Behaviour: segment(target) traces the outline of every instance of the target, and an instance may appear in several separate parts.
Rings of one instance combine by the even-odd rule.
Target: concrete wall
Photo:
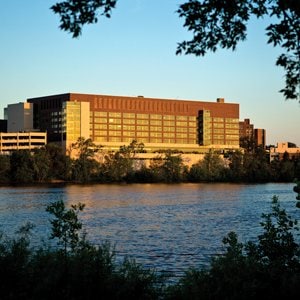
[[[33,104],[29,103],[18,103],[16,104],[12,104],[8,105],[6,112],[7,116],[7,131],[10,132],[29,131],[33,131]]]

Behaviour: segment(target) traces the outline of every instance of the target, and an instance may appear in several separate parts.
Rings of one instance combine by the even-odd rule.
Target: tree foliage
[[[98,21],[98,11],[102,11],[99,14],[109,18],[111,14],[111,10],[115,7],[117,0],[68,0],[66,1],[62,1],[55,4],[51,8],[54,12],[60,16],[60,28],[65,31],[69,31],[73,37],[77,37],[81,34],[83,25],[97,23]]]
[[[286,99],[300,99],[300,6],[298,0],[234,0],[230,1],[222,0],[190,0],[180,5],[177,11],[180,17],[184,18],[184,26],[193,34],[193,38],[188,41],[179,42],[176,53],[192,54],[198,56],[203,56],[209,51],[215,52],[219,47],[222,48],[235,50],[239,42],[245,40],[247,36],[247,23],[252,16],[258,18],[269,17],[277,23],[271,23],[266,29],[269,44],[280,47],[285,51],[277,58],[276,65],[283,67],[285,71],[285,87],[280,90]],[[98,22],[98,16],[110,17],[112,9],[116,6],[117,0],[65,0],[55,4],[51,8],[60,18],[60,28],[71,33],[73,37],[77,37],[81,34],[83,25]]]
[[[34,181],[34,174],[33,157],[30,152],[29,150],[20,150],[18,151],[13,151],[13,152],[10,157],[10,178],[11,182],[16,183],[30,183]]]
[[[157,299],[161,298],[162,291],[161,287],[162,283],[161,279],[154,271],[144,268],[132,259],[126,259],[117,263],[113,248],[106,242],[100,245],[96,246],[81,237],[81,223],[78,218],[78,214],[83,210],[84,204],[73,205],[68,210],[61,200],[48,206],[47,211],[55,217],[51,220],[52,228],[52,237],[57,238],[58,247],[49,247],[41,245],[38,249],[30,247],[30,232],[32,228],[32,224],[26,224],[17,232],[18,236],[13,238],[7,237],[0,232],[0,266],[1,272],[0,277],[1,299],[6,300],[33,299],[71,299],[75,300],[90,299]],[[59,248],[63,245],[63,249]]]
[[[270,17],[279,23],[272,23],[265,29],[268,37],[268,43],[274,46],[279,46],[285,51],[277,59],[276,64],[284,68],[286,73],[285,78],[286,87],[281,90],[286,99],[296,99],[300,100],[300,6],[298,0],[245,0],[241,1],[209,0],[190,0],[181,5],[177,12],[179,16],[185,19],[184,25],[193,35],[192,40],[180,42],[177,49],[177,54],[193,54],[197,56],[203,56],[209,51],[215,52],[219,47],[222,48],[235,50],[238,43],[245,40],[247,35],[247,24],[251,16],[261,18],[266,16]]]
[[[66,256],[68,249],[74,250],[78,245],[80,241],[80,237],[79,233],[82,228],[82,224],[79,220],[78,216],[79,212],[83,211],[85,205],[81,203],[77,205],[71,205],[71,208],[67,210],[63,201],[62,200],[52,203],[51,205],[47,206],[46,211],[53,215],[55,217],[50,221],[52,226],[52,232],[51,237],[52,239],[56,238],[59,242],[58,243],[63,246],[64,252]]]

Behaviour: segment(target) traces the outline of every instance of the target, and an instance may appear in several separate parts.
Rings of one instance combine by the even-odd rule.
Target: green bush
[[[159,278],[153,271],[143,268],[131,260],[125,259],[122,264],[117,264],[115,257],[114,249],[107,243],[97,246],[92,245],[86,240],[84,235],[80,235],[81,225],[78,218],[78,213],[83,209],[83,205],[73,205],[68,211],[61,200],[50,205],[46,210],[55,216],[51,221],[52,227],[51,238],[57,238],[57,244],[56,248],[44,247],[36,250],[30,247],[29,233],[32,225],[26,225],[15,239],[9,239],[0,234],[0,268],[1,272],[0,279],[0,299],[81,299],[158,299],[161,292],[161,288],[158,283],[161,282]]]
[[[225,253],[214,258],[211,263],[210,268],[206,270],[200,270],[192,269],[186,272],[185,276],[176,284],[168,288],[167,299],[281,299],[290,299],[300,297],[300,250],[299,246],[294,239],[294,231],[297,230],[297,221],[293,220],[287,215],[285,210],[280,208],[277,197],[274,197],[272,203],[272,212],[268,214],[263,214],[261,224],[264,230],[256,242],[248,242],[244,244],[239,242],[237,236],[234,232],[229,233],[223,240],[224,245],[227,246]]]
[[[237,235],[232,231],[222,240],[226,249],[224,253],[213,258],[208,269],[189,269],[177,283],[166,285],[163,277],[158,275],[155,271],[144,268],[133,260],[127,258],[121,263],[117,263],[114,250],[108,243],[104,243],[99,246],[91,245],[81,233],[82,225],[77,214],[85,208],[83,204],[73,205],[68,210],[62,201],[55,202],[47,207],[47,211],[51,214],[52,233],[50,237],[57,241],[57,245],[53,248],[44,246],[38,249],[31,248],[30,241],[31,224],[27,224],[18,231],[16,237],[12,239],[6,238],[4,234],[0,234],[0,299],[46,299],[185,299],[285,299],[300,298],[300,247],[294,238],[297,228],[297,221],[292,219],[280,205],[277,197],[273,197],[271,213],[263,214],[261,225],[263,230],[256,240],[244,243],[239,242]]]

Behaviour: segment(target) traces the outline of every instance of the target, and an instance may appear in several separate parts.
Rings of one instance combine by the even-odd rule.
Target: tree
[[[224,173],[225,167],[224,160],[217,154],[210,150],[209,152],[205,154],[204,158],[197,163],[191,166],[190,173],[189,175],[191,180],[195,182],[204,181],[217,181],[222,180]]]
[[[136,153],[140,153],[144,152],[144,143],[139,143],[135,140],[131,140],[133,141],[128,145],[120,146],[119,151],[112,153],[107,153],[104,158],[104,162],[100,168],[100,172],[99,176],[102,181],[116,182],[123,181],[130,181],[134,180],[134,170],[135,172],[134,160]]]
[[[55,12],[53,13],[59,14],[61,20],[60,29],[71,32],[74,37],[78,37],[81,33],[83,25],[97,23],[98,21],[98,17],[97,15],[99,10],[103,11],[99,14],[109,18],[110,18],[112,8],[114,8],[116,4],[117,0],[84,0],[86,1],[78,0],[65,0],[57,3],[50,8]]]
[[[78,158],[73,161],[72,169],[73,173],[73,179],[82,182],[86,182],[90,181],[92,175],[98,174],[99,163],[95,159],[95,154],[100,151],[101,147],[93,143],[92,139],[84,139],[83,137],[79,137],[76,143],[71,144],[71,154],[73,150],[75,150],[75,154]]]
[[[50,156],[45,147],[41,149],[35,149],[34,152],[33,161],[34,177],[38,182],[42,182],[48,179],[50,175],[50,173],[51,161]]]
[[[250,153],[246,152],[244,155],[243,160],[243,165],[245,173],[245,178],[249,182],[267,182],[270,180],[271,176],[271,168],[268,160],[266,151],[261,147],[257,147],[254,152],[255,153]]]
[[[235,50],[238,42],[246,40],[247,23],[252,15],[258,18],[268,16],[279,21],[277,24],[271,24],[265,29],[269,38],[267,43],[282,47],[285,53],[281,54],[275,64],[285,69],[285,88],[280,90],[284,95],[286,99],[300,99],[300,8],[298,0],[246,0],[242,1],[208,0],[191,0],[181,5],[178,10],[179,16],[185,18],[184,26],[193,33],[193,38],[189,41],[184,41],[178,44],[177,53],[193,54],[197,56],[204,56],[207,51],[216,51],[218,47]]]
[[[243,162],[244,155],[243,154],[241,151],[235,151],[230,155],[229,172],[228,170],[230,180],[238,182],[246,179],[245,176],[245,172]]]
[[[8,182],[9,180],[10,163],[10,159],[8,155],[0,155],[0,182]]]
[[[165,155],[164,161],[162,167],[165,182],[179,182],[185,179],[186,169],[183,163],[183,160],[181,156],[176,154],[174,155],[173,156],[171,151],[167,151]]]
[[[13,183],[29,183],[33,182],[34,178],[33,158],[29,150],[16,150],[18,151],[13,151],[10,157],[10,178]]]
[[[57,238],[59,244],[63,246],[63,251],[66,256],[69,249],[74,250],[79,244],[82,239],[79,234],[79,233],[82,228],[82,224],[79,220],[78,216],[79,212],[83,211],[85,204],[79,203],[76,205],[71,205],[71,208],[67,210],[63,201],[61,200],[51,204],[47,206],[46,211],[53,215],[55,218],[51,220],[52,230],[51,237],[52,239]]]
[[[187,2],[180,5],[177,11],[180,17],[185,18],[184,27],[193,33],[193,38],[189,41],[184,41],[178,44],[177,54],[192,54],[198,56],[203,56],[209,51],[215,52],[218,47],[235,50],[238,42],[246,40],[247,23],[252,15],[259,19],[266,16],[279,21],[271,24],[265,29],[269,38],[267,43],[282,47],[285,52],[277,58],[276,65],[283,67],[285,70],[285,87],[279,91],[284,94],[286,99],[300,99],[300,8],[298,0],[234,0],[230,1],[222,0],[188,0]],[[65,0],[57,3],[50,8],[60,16],[60,28],[71,33],[73,37],[78,37],[81,33],[83,25],[90,24],[98,22],[98,14],[110,18],[112,9],[116,6],[117,0]]]
[[[70,157],[74,149],[76,153],[74,154],[80,159],[86,160],[89,159],[93,159],[96,153],[100,151],[101,147],[101,146],[94,144],[91,138],[86,139],[83,137],[79,137],[76,142],[71,144],[70,153]]]
[[[50,172],[53,179],[65,180],[69,180],[71,177],[71,161],[70,157],[65,154],[61,146],[55,143],[48,143],[46,146],[47,153],[49,154],[51,162],[51,166],[50,167],[51,171]]]

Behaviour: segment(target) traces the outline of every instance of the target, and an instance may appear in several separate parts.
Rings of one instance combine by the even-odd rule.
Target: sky
[[[190,39],[191,35],[183,26],[184,19],[180,19],[176,11],[185,0],[118,0],[117,6],[110,19],[100,18],[98,24],[84,26],[81,37],[74,39],[70,34],[59,29],[59,17],[50,10],[51,6],[60,0],[0,0],[0,118],[3,118],[3,110],[8,104],[23,102],[28,98],[71,92],[78,93],[132,96],[142,95],[146,97],[188,100],[209,101],[215,102],[217,98],[225,98],[225,102],[240,103],[240,119],[249,118],[254,127],[267,129],[267,145],[286,141],[293,142],[300,146],[300,103],[295,100],[285,100],[279,90],[284,87],[284,71],[275,65],[276,58],[280,55],[281,49],[268,45],[265,30],[270,20],[249,20],[247,41],[240,43],[235,51],[220,49],[214,53],[208,53],[204,58],[184,55],[176,56],[177,43]]]

